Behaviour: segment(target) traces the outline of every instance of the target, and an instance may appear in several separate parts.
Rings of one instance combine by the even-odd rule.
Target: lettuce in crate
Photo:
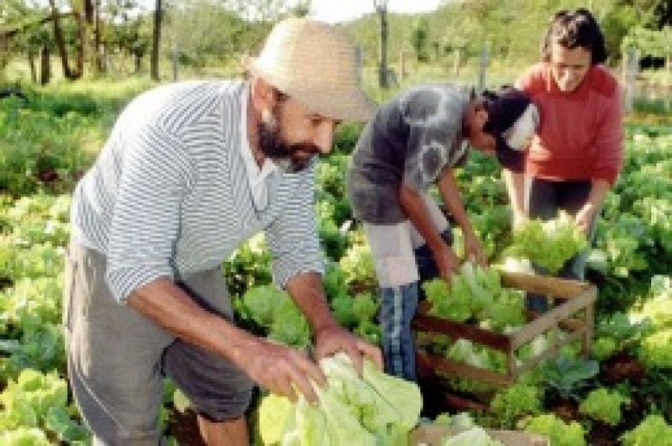
[[[503,331],[508,327],[520,327],[525,321],[524,316],[523,301],[518,290],[504,288],[501,283],[501,277],[498,271],[492,268],[484,267],[468,262],[464,262],[457,273],[452,276],[449,283],[439,278],[427,281],[422,285],[428,300],[432,306],[429,314],[461,323],[471,321],[479,322],[482,327],[499,332]]]

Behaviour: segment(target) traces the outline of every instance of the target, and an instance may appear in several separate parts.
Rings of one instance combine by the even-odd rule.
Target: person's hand
[[[365,358],[370,359],[378,369],[383,370],[383,363],[382,354],[379,348],[357,337],[337,324],[334,324],[323,327],[315,332],[315,350],[316,360],[333,355],[341,351],[345,352],[351,359],[356,370],[361,376],[363,369],[363,362]]]
[[[460,264],[460,260],[450,246],[444,243],[438,250],[431,250],[436,264],[441,277],[449,283],[450,283],[451,276],[459,271]]]
[[[467,259],[474,262],[483,267],[487,266],[487,256],[484,249],[482,244],[478,237],[473,234],[466,234],[464,238],[465,254]]]
[[[317,364],[304,353],[294,349],[262,339],[258,339],[250,346],[246,346],[247,351],[241,366],[251,379],[274,394],[286,397],[293,401],[297,399],[297,391],[305,397],[310,403],[314,404],[318,402],[318,397],[313,385],[325,386],[327,381],[325,376]]]
[[[575,217],[575,223],[584,234],[588,235],[589,230],[591,223],[594,219],[595,215],[595,207],[590,203],[586,203],[578,212]]]

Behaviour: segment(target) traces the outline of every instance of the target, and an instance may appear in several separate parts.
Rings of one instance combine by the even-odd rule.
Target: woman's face
[[[550,58],[551,69],[553,77],[559,89],[564,92],[570,92],[575,90],[580,84],[586,75],[591,65],[591,53],[587,48],[579,47],[569,49],[557,43],[553,43],[551,47]]]

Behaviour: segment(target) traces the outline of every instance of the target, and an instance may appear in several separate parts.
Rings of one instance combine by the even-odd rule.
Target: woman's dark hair
[[[549,61],[552,43],[557,43],[566,48],[573,49],[580,47],[584,48],[590,51],[591,55],[591,65],[604,63],[607,58],[607,51],[604,36],[598,24],[591,13],[586,9],[581,8],[574,11],[561,10],[554,15],[542,41],[541,50],[541,56],[543,61]]]

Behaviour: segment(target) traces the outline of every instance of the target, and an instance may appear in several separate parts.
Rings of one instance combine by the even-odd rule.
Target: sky
[[[374,0],[312,0],[310,16],[316,19],[333,23],[347,21],[355,19],[363,15],[375,12],[374,4]],[[413,13],[428,12],[436,10],[443,0],[389,0],[387,8],[388,12],[399,13]]]

